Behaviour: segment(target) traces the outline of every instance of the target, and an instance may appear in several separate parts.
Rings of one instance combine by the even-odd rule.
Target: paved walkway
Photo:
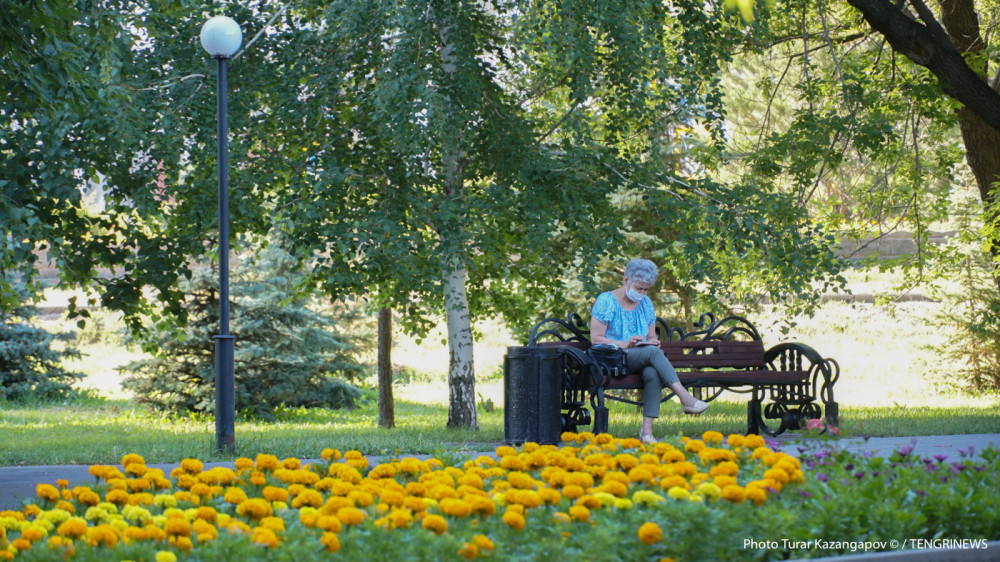
[[[987,447],[1000,448],[1000,434],[971,434],[971,435],[925,436],[910,438],[846,438],[827,441],[803,438],[799,435],[782,436],[768,440],[787,453],[797,455],[828,445],[864,454],[887,456],[902,448],[912,447],[911,454],[929,458],[942,454],[950,460],[958,460],[969,454],[975,455]],[[55,484],[57,479],[66,479],[71,485],[90,484],[95,480],[89,474],[89,465],[64,465],[60,466],[34,466],[0,467],[0,510],[20,508],[24,499],[34,497],[36,485],[40,483]],[[180,463],[150,464],[149,467],[163,469],[167,474]],[[495,444],[484,444],[483,453],[470,453],[471,457],[481,454],[494,455]],[[233,462],[205,463],[206,469],[216,466],[234,467]],[[383,457],[369,456],[369,460],[373,466],[383,461]],[[423,460],[428,459],[430,455],[410,455]],[[303,459],[303,462],[322,462],[317,459]]]

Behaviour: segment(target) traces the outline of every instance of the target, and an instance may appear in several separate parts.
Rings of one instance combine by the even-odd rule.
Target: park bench
[[[838,423],[838,404],[834,401],[833,387],[839,376],[839,366],[833,359],[823,358],[809,346],[799,343],[783,343],[766,350],[756,328],[744,318],[733,315],[717,321],[713,315],[704,313],[691,331],[671,325],[659,317],[655,324],[661,348],[675,368],[681,383],[695,396],[707,402],[715,399],[724,391],[749,394],[747,433],[777,435],[788,429],[799,429],[805,420],[825,417],[828,424],[835,427]],[[572,314],[566,319],[547,318],[534,326],[528,346],[558,346],[561,363],[561,408],[562,430],[575,432],[580,425],[591,425],[591,415],[587,408],[588,402],[593,414],[593,432],[606,433],[608,426],[608,412],[605,399],[640,405],[634,394],[620,391],[643,389],[641,375],[633,374],[618,378],[611,376],[607,371],[596,368],[583,351],[590,347],[589,328],[578,314]],[[675,394],[665,388],[666,393],[661,399],[661,404]]]

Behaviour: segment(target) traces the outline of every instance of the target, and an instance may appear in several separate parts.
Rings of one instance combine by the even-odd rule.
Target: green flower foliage
[[[292,291],[293,282],[280,261],[264,261],[259,268],[234,279],[231,288],[231,330],[236,339],[235,356],[236,410],[269,418],[276,406],[305,407],[352,407],[362,392],[350,383],[360,375],[363,367],[355,357],[360,345],[357,337],[346,334],[332,314],[322,314],[307,306],[307,302]],[[130,373],[122,385],[135,392],[140,401],[173,412],[214,412],[215,385],[214,336],[218,334],[218,304],[217,277],[213,277],[214,270],[199,270],[181,289],[188,295],[184,306],[189,322],[179,331],[165,327],[168,323],[161,323],[150,332],[149,348],[158,350],[153,356],[129,364],[123,370]]]
[[[72,386],[85,376],[80,373],[66,371],[61,365],[62,360],[79,356],[79,352],[66,344],[75,338],[71,332],[51,333],[29,322],[37,311],[31,306],[21,306],[9,312],[0,311],[0,400],[18,400],[34,398],[48,399],[62,397],[72,390]],[[12,281],[8,286],[24,295],[23,288],[19,281]],[[63,342],[62,350],[53,348],[55,342]]]

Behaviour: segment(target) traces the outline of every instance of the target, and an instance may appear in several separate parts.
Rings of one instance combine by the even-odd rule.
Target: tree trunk
[[[461,243],[463,232],[464,167],[466,159],[462,146],[462,125],[459,108],[445,95],[444,125],[450,136],[443,141],[441,161],[443,184],[444,206],[453,206],[454,215],[443,217],[437,229],[444,250],[442,259],[445,314],[448,331],[449,361],[449,410],[447,426],[478,429],[471,321],[467,290],[468,273],[462,256],[463,250]],[[453,23],[443,16],[438,24],[442,73],[451,80],[457,71],[456,47],[450,33],[456,32]]]
[[[975,177],[981,198],[987,211],[984,220],[996,220],[996,198],[993,186],[1000,178],[1000,133],[969,108],[963,105],[959,110],[960,124],[968,164]],[[986,47],[981,35],[978,17],[972,0],[941,0],[942,21],[955,47],[962,53],[981,53]],[[1000,275],[997,268],[1000,263],[1000,241],[994,236],[989,241],[989,249],[994,259],[993,279],[1000,291]],[[972,68],[986,83],[985,56],[982,64]]]
[[[394,418],[394,401],[392,384],[393,382],[391,357],[392,335],[392,310],[383,306],[378,313],[378,329],[377,358],[379,427],[390,428],[395,427]]]
[[[459,264],[455,257],[445,262],[444,282],[446,317],[448,332],[449,360],[449,410],[447,426],[478,429],[477,413],[475,406],[475,382],[473,352],[473,341],[466,285],[467,281],[467,273],[464,267]]]

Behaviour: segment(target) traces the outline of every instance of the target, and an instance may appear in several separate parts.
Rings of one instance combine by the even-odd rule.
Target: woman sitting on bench
[[[656,317],[652,302],[646,294],[651,286],[656,282],[658,274],[654,263],[645,259],[634,259],[626,265],[622,287],[598,295],[591,312],[590,338],[593,344],[613,344],[626,350],[626,365],[630,373],[641,373],[644,386],[643,418],[639,434],[640,441],[647,444],[657,442],[652,433],[652,423],[659,415],[660,399],[662,387],[668,387],[678,396],[684,413],[693,415],[702,413],[708,408],[708,404],[693,397],[681,384],[673,367],[660,349],[654,325]]]

